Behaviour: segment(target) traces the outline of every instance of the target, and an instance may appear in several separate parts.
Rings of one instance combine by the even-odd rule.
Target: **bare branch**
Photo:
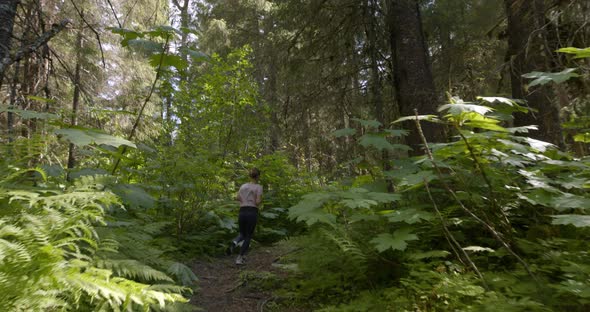
[[[52,29],[44,33],[28,46],[24,46],[11,57],[9,56],[4,59],[0,61],[0,76],[2,76],[7,67],[16,62],[21,60],[25,56],[35,51],[44,45],[61,31],[69,24],[72,22],[67,18],[58,24],[53,25]]]
[[[122,28],[122,25],[118,17],[117,16],[116,12],[113,6],[111,1],[110,0],[106,0],[110,7],[114,17],[115,17],[116,20],[119,26],[119,28]]]
[[[93,26],[85,19],[83,11],[78,8],[75,3],[74,0],[70,0],[70,1],[79,15],[82,20],[91,30],[94,33],[98,43],[101,54],[101,58],[103,66],[103,68],[106,68],[106,64],[104,55],[104,51],[103,51],[101,39],[99,34]]]

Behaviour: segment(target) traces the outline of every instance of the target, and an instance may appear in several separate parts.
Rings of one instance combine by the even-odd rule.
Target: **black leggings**
[[[239,225],[239,236],[233,240],[237,243],[243,241],[243,245],[241,246],[240,255],[244,256],[247,252],[256,226],[258,215],[258,208],[254,207],[245,206],[240,208],[238,223]]]

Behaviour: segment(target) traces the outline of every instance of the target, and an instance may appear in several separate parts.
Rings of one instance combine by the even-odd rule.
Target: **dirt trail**
[[[196,261],[193,265],[193,270],[199,279],[199,287],[190,302],[207,312],[224,312],[277,311],[271,307],[276,299],[270,290],[276,287],[280,281],[286,277],[287,273],[283,270],[273,265],[284,251],[276,247],[257,247],[251,251],[247,258],[247,264],[240,266],[235,265],[235,256],[225,256],[217,258],[213,258],[209,261],[203,260]],[[282,307],[280,311],[305,311],[300,309]]]

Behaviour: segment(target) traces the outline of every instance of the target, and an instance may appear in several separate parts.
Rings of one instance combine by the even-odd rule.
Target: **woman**
[[[230,253],[237,247],[239,243],[243,241],[239,254],[235,262],[237,265],[241,265],[245,263],[245,255],[249,248],[250,242],[256,226],[258,215],[258,207],[262,200],[262,186],[258,184],[260,173],[260,171],[256,168],[251,169],[249,174],[250,178],[250,182],[246,183],[241,186],[237,195],[237,199],[240,203],[240,209],[238,222],[239,226],[239,235],[232,241],[229,249]]]

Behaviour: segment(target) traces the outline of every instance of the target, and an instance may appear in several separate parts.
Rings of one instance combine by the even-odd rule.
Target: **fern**
[[[95,262],[95,266],[98,268],[108,269],[118,276],[129,278],[146,282],[155,282],[160,281],[173,282],[173,280],[168,276],[160,271],[156,270],[151,267],[136,260],[123,260],[105,259],[101,259]]]
[[[130,311],[156,309],[163,309],[173,304],[187,302],[181,294],[188,289],[172,285],[168,287],[152,288],[150,283],[173,283],[172,279],[166,274],[136,260],[125,260],[97,258],[98,252],[115,254],[119,243],[110,239],[101,240],[96,225],[104,225],[105,208],[120,205],[117,196],[107,191],[98,191],[96,187],[85,187],[79,183],[80,190],[75,188],[68,192],[43,189],[27,189],[11,184],[9,189],[0,187],[0,197],[8,206],[0,220],[0,306],[7,311],[71,310],[97,310]],[[14,181],[15,175],[1,181]],[[90,178],[84,185],[89,185]]]
[[[340,229],[335,229],[336,233],[333,233],[323,228],[319,231],[331,241],[335,243],[339,248],[353,264],[353,268],[362,270],[365,266],[367,261],[367,256],[359,247],[356,243],[349,238],[346,232]]]

